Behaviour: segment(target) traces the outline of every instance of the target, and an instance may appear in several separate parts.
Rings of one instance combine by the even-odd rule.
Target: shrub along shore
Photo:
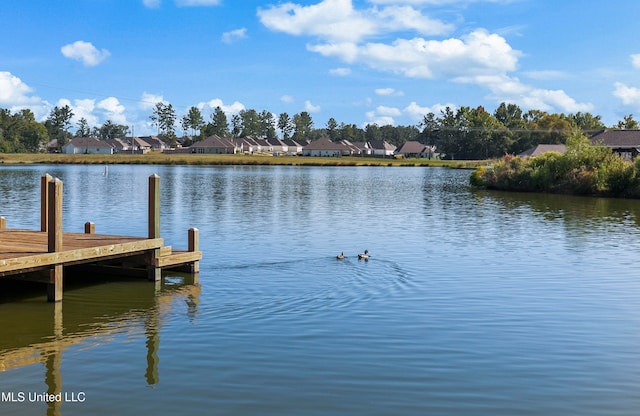
[[[472,185],[498,190],[532,192],[540,192],[600,196],[640,198],[640,157],[634,161],[626,160],[614,153],[607,147],[594,145],[580,133],[567,140],[567,153],[548,152],[536,157],[524,158],[508,155],[490,165],[478,167],[472,174],[470,180]]]
[[[134,154],[118,154],[110,155],[88,154],[50,154],[40,153],[8,154],[0,154],[0,164],[150,164],[173,165],[280,165],[303,166],[408,166],[445,167],[471,169],[481,165],[482,161],[457,161],[416,158],[398,159],[392,158],[354,157],[317,157],[295,156],[250,155],[240,154],[236,155],[214,154],[166,154],[159,152],[152,152],[144,155]]]

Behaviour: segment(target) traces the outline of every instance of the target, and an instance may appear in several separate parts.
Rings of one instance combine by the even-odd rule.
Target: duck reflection
[[[7,289],[3,280],[0,292],[4,292],[0,304],[0,371],[38,363],[45,366],[45,381],[48,395],[57,395],[64,391],[61,366],[65,349],[77,345],[99,346],[111,342],[114,334],[127,334],[132,337],[137,336],[140,321],[144,323],[144,331],[147,363],[144,378],[148,385],[159,384],[158,354],[163,316],[176,306],[175,298],[183,298],[187,308],[186,312],[190,319],[197,315],[200,292],[197,275],[167,272],[161,281],[155,284],[144,281],[109,279],[89,285],[71,282],[65,290],[65,300],[57,303],[46,303],[27,291],[17,294],[19,298],[6,296]],[[60,415],[60,408],[64,401],[47,401],[47,415]],[[43,292],[37,290],[38,297]]]

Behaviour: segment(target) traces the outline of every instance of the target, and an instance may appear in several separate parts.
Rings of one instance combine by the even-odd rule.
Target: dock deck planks
[[[62,283],[63,269],[68,266],[87,265],[105,266],[110,262],[121,262],[121,269],[143,267],[147,269],[149,280],[158,281],[161,277],[161,269],[179,268],[192,273],[198,273],[202,253],[199,249],[199,232],[195,227],[188,230],[188,250],[174,250],[169,246],[164,246],[164,240],[159,236],[160,224],[160,184],[158,175],[152,175],[149,179],[149,237],[121,236],[95,234],[94,223],[85,223],[85,233],[62,232],[62,182],[47,175],[43,175],[41,183],[41,231],[6,228],[6,219],[0,216],[0,277],[41,273],[39,279],[48,282],[49,300],[55,302],[62,300]]]

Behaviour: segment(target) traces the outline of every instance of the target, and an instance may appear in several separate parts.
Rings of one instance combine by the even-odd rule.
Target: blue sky
[[[229,116],[243,109],[293,114],[308,110],[317,128],[324,127],[330,117],[347,124],[415,125],[430,111],[438,113],[445,106],[483,106],[491,113],[502,101],[517,104],[522,108],[562,113],[592,112],[610,127],[630,113],[640,120],[640,30],[637,21],[640,11],[638,0],[599,1],[583,0],[294,0],[290,2],[242,0],[4,0],[0,14],[0,108],[31,108],[39,119],[44,119],[55,105],[70,105],[76,115],[72,131],[81,116],[97,127],[107,119],[134,127],[135,135],[154,134],[149,117],[156,101],[171,102],[180,119],[191,106],[198,106],[208,121],[214,107],[221,106]]]

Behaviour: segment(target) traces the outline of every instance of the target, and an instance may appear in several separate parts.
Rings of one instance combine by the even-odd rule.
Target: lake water
[[[640,201],[498,193],[468,188],[469,171],[433,168],[349,167],[278,167],[109,166],[107,176],[103,166],[24,166],[0,168],[0,212],[10,228],[39,229],[39,179],[46,172],[64,181],[64,230],[81,232],[86,221],[96,222],[96,233],[147,235],[147,176],[158,172],[162,187],[161,234],[174,248],[186,248],[188,227],[199,227],[204,258],[196,285],[185,275],[166,273],[162,286],[138,280],[84,278],[67,284],[62,304],[47,304],[42,286],[0,286],[0,413],[4,415],[177,415],[638,415],[640,399]],[[49,390],[67,393],[61,403],[30,400]],[[355,255],[368,248],[372,258],[360,262]],[[345,260],[334,258],[344,250]]]

